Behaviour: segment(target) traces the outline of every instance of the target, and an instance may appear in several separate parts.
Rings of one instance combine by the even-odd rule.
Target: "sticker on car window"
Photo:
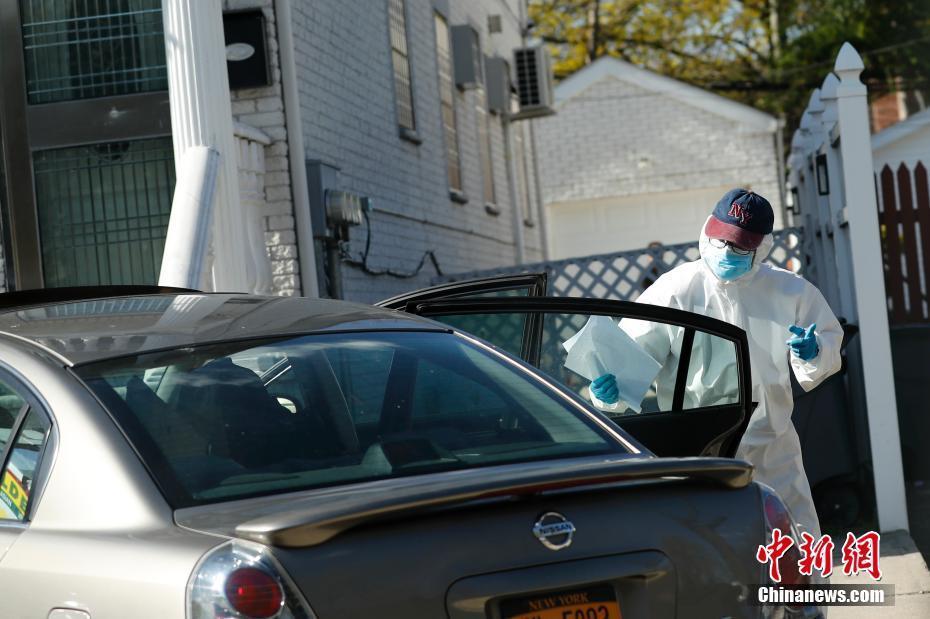
[[[21,472],[14,466],[10,465],[4,473],[2,481],[0,484],[0,517],[9,519],[24,520],[29,498],[28,490],[23,486]]]

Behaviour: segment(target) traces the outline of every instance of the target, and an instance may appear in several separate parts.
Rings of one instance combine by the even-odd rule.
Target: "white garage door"
[[[550,245],[553,259],[565,258],[645,248],[653,241],[667,244],[693,242],[697,240],[701,227],[718,201],[732,186],[719,187],[562,203],[548,205]],[[780,228],[780,217],[776,212],[776,228]]]

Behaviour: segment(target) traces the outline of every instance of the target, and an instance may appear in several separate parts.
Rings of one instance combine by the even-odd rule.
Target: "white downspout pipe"
[[[209,242],[212,223],[220,158],[217,150],[204,146],[190,146],[183,154],[177,165],[178,173],[158,283],[162,286],[170,286],[200,290],[212,284],[209,277]]]
[[[525,243],[523,231],[523,217],[519,203],[516,185],[516,176],[514,168],[514,161],[512,143],[512,125],[507,112],[502,112],[502,121],[504,148],[504,156],[507,174],[509,199],[511,206],[511,217],[513,229],[513,239],[515,250],[515,264],[520,265],[525,264]]]
[[[296,229],[301,279],[302,295],[306,297],[319,297],[319,287],[315,257],[314,236],[311,223],[309,191],[305,163],[305,155],[293,36],[291,8],[290,0],[275,0],[275,7],[282,86],[284,101],[286,130],[288,138],[288,158]]]

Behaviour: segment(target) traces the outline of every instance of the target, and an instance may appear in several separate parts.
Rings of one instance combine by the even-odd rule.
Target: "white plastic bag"
[[[590,316],[586,325],[577,333],[562,344],[567,352],[565,367],[591,381],[604,374],[610,373],[616,375],[620,399],[636,412],[641,412],[641,403],[654,381],[662,366],[608,316]]]

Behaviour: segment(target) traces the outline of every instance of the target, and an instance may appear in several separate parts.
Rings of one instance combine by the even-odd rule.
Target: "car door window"
[[[462,331],[468,332],[494,344],[498,347],[517,357],[521,357],[524,353],[524,344],[528,324],[532,319],[527,314],[517,313],[504,313],[500,314],[444,316],[442,322]]]
[[[657,454],[670,456],[733,455],[751,412],[747,334],[735,326],[689,312],[628,302],[557,298],[509,299],[441,300],[418,303],[411,311],[471,333],[515,355],[519,345],[513,334],[500,325],[525,325],[520,357],[574,392],[577,396],[594,405]],[[620,401],[606,406],[595,399],[589,391],[592,379],[605,373],[615,374],[621,396]],[[588,341],[587,365],[569,357],[568,345]],[[596,322],[600,328],[589,329]]]
[[[604,362],[590,364],[601,368],[599,372],[585,376],[569,368],[566,343],[587,326],[592,317],[587,314],[546,314],[543,321],[542,344],[539,368],[569,387],[580,396],[590,400],[589,386],[592,378],[603,373],[615,374],[621,394],[637,394],[631,401],[620,400],[614,407],[602,407],[609,416],[689,411],[711,406],[739,403],[739,373],[734,342],[709,334],[666,323],[632,318],[610,317],[615,326],[631,339],[630,349],[606,351],[594,341],[593,352],[599,359],[615,357],[621,362],[613,368]],[[654,378],[645,386],[630,385],[633,375],[643,375],[639,370],[642,362],[638,352],[644,353],[656,362]],[[471,318],[474,322],[479,317],[472,314]]]
[[[38,468],[51,426],[46,416],[37,409],[31,409],[27,413],[13,442],[3,469],[2,481],[0,481],[0,519],[9,519],[21,521],[26,519]]]

